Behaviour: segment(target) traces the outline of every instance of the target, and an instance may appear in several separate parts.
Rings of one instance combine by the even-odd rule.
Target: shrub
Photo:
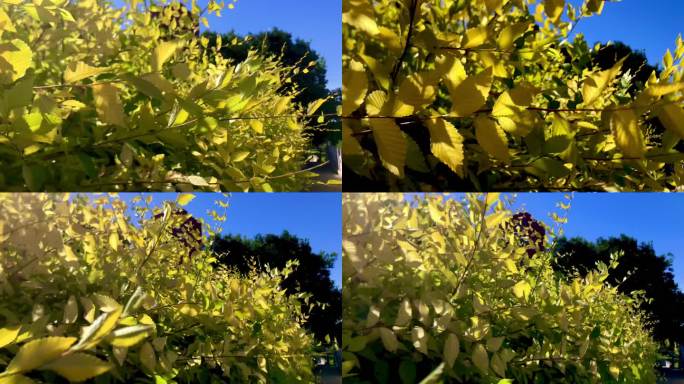
[[[16,195],[0,195],[0,383],[27,383],[62,382],[61,377],[74,382],[94,378],[97,383],[133,382],[160,383],[277,382],[275,383],[312,382],[313,338],[302,326],[306,318],[298,298],[286,295],[280,284],[293,268],[291,264],[280,270],[272,269],[244,276],[213,265],[215,261],[208,249],[193,247],[179,228],[188,220],[187,214],[180,214],[175,203],[125,202],[117,197],[104,195],[93,201],[80,197],[69,199],[60,195]],[[214,232],[205,223],[203,242]],[[185,204],[191,196],[180,195],[178,203]]]
[[[677,146],[684,136],[684,110],[682,105],[684,42],[680,35],[673,50],[665,52],[662,73],[651,72],[644,89],[632,96],[634,73],[621,70],[625,58],[606,70],[592,66],[592,60],[605,46],[588,47],[581,34],[570,40],[570,33],[581,19],[602,13],[605,0],[585,0],[578,7],[565,0],[526,1],[522,0],[460,1],[424,0],[348,0],[343,2],[344,44],[343,65],[344,163],[352,173],[346,190],[400,190],[411,191],[476,190],[672,190],[684,185],[684,156]]]
[[[206,24],[206,13],[220,13],[223,6],[211,0],[204,10],[194,2],[158,1],[145,2],[126,0],[123,7],[115,8],[110,1],[34,1],[19,0],[1,2],[0,10],[0,161],[3,165],[0,188],[11,191],[221,190],[303,190],[313,174],[303,171],[309,145],[303,125],[325,100],[314,101],[305,112],[292,102],[298,91],[295,87],[285,94],[277,92],[291,81],[291,67],[252,51],[243,62],[233,62],[220,55],[221,44],[240,45],[241,41],[218,42],[209,49],[209,39],[199,36],[199,22]]]
[[[344,239],[343,244],[343,372],[347,383],[412,383],[428,378],[425,382],[513,383],[653,383],[656,346],[645,328],[644,317],[637,308],[639,298],[624,296],[604,281],[618,262],[616,258],[581,277],[566,280],[555,274],[550,266],[550,250],[528,254],[530,242],[517,238],[510,222],[512,215],[505,200],[498,199],[495,195],[468,195],[461,201],[434,196],[407,201],[402,194],[346,194],[343,200]]]

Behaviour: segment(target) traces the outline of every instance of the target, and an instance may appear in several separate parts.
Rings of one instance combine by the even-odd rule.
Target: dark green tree
[[[559,239],[555,249],[556,256],[553,260],[553,266],[555,270],[567,276],[577,273],[584,275],[599,262],[609,263],[611,254],[620,251],[624,253],[617,268],[611,271],[608,282],[624,293],[643,291],[647,300],[641,306],[646,311],[653,323],[653,333],[656,340],[684,342],[684,294],[679,289],[674,279],[670,255],[657,255],[651,243],[640,243],[635,239],[624,235],[619,237],[601,238],[592,243],[581,238]]]
[[[231,31],[221,35],[222,42],[229,42],[236,38],[242,44],[222,44],[220,51],[224,57],[231,58],[236,62],[240,62],[244,60],[250,50],[255,50],[270,56],[277,56],[286,65],[295,67],[296,73],[291,84],[285,87],[282,91],[287,92],[294,86],[301,92],[293,101],[304,107],[316,100],[324,98],[330,98],[318,111],[327,114],[334,114],[341,101],[336,96],[339,90],[328,90],[326,83],[326,62],[316,51],[312,49],[309,42],[300,39],[296,39],[289,33],[274,27],[273,30],[256,34],[247,39]],[[336,142],[341,140],[340,128],[338,123],[332,119],[326,118],[325,122],[310,129],[313,145],[319,145],[329,141]],[[209,39],[209,47],[216,47],[218,34],[214,32],[205,32],[204,36]]]
[[[333,265],[336,255],[324,252],[315,253],[307,241],[285,231],[279,235],[270,234],[266,235],[258,235],[252,239],[236,235],[226,235],[217,237],[213,240],[212,249],[221,264],[246,274],[255,264],[258,270],[264,270],[267,264],[272,268],[283,268],[289,260],[297,260],[299,264],[292,274],[281,284],[288,294],[303,292],[313,294],[312,300],[320,304],[315,306],[310,312],[309,319],[305,325],[312,331],[318,340],[325,342],[326,335],[337,340],[339,345],[341,338],[341,322],[342,302],[340,290],[336,288],[330,277],[330,269]]]

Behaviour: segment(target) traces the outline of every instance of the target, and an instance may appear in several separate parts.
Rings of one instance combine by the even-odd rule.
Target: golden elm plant
[[[303,327],[307,315],[299,308],[310,299],[304,295],[286,295],[280,284],[296,265],[243,275],[216,265],[214,256],[206,246],[193,246],[191,240],[206,244],[224,219],[227,200],[219,199],[210,219],[202,222],[203,237],[172,229],[181,227],[188,219],[188,214],[178,208],[192,200],[193,195],[179,194],[177,201],[153,202],[150,196],[123,200],[114,195],[88,197],[53,194],[0,194],[0,383],[94,382],[101,383],[162,383],[218,382],[281,383],[312,382],[314,339]]]
[[[684,41],[678,36],[674,48],[664,54],[660,76],[654,72],[643,89],[633,97],[627,92],[633,75],[621,69],[622,61],[606,71],[591,67],[591,55],[603,48],[600,44],[589,48],[581,35],[570,39],[571,32],[582,19],[603,13],[605,0],[585,0],[578,8],[563,0],[452,0],[343,0],[343,66],[344,164],[359,177],[386,190],[471,190],[475,191],[506,190],[675,190],[684,184],[683,155],[677,145],[684,136],[684,67]],[[655,119],[665,127],[664,135],[654,135]],[[348,189],[366,188],[359,182]]]
[[[343,372],[345,382],[356,383],[585,383],[654,383],[657,345],[649,334],[645,317],[638,309],[640,294],[624,295],[605,282],[610,270],[619,266],[619,255],[584,276],[559,277],[550,265],[553,248],[526,241],[516,229],[510,208],[513,198],[494,194],[469,194],[461,198],[446,198],[442,195],[427,195],[410,199],[401,194],[348,194],[343,199]],[[560,234],[571,201],[562,200],[559,211],[550,213],[556,223],[545,230],[550,241]],[[537,247],[536,252],[528,252],[530,246]]]
[[[208,39],[199,35],[200,23],[208,27],[206,16],[227,11],[235,5],[209,0],[203,8],[195,1],[151,1],[127,0],[115,7],[113,1],[13,0],[0,2],[0,160],[3,170],[0,180],[0,189],[8,191],[44,191],[205,190],[244,191],[301,190],[312,184],[313,173],[303,169],[310,152],[309,136],[304,133],[305,125],[324,100],[314,102],[306,108],[297,107],[292,101],[298,90],[293,86],[288,94],[283,85],[291,83],[293,69],[273,58],[251,52],[243,62],[231,62],[218,53],[223,44],[242,44],[242,40],[220,41],[210,48]]]

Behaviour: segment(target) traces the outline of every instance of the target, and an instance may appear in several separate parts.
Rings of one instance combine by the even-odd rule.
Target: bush
[[[251,51],[244,61],[237,63],[221,57],[221,44],[242,44],[239,40],[218,43],[209,49],[209,39],[199,36],[199,24],[207,13],[220,13],[222,6],[212,1],[203,9],[177,1],[145,2],[126,0],[123,8],[115,8],[110,1],[31,1],[19,0],[0,3],[0,161],[3,165],[0,188],[11,191],[228,190],[301,190],[310,183],[312,173],[303,171],[309,146],[303,125],[325,100],[314,101],[305,112],[291,101],[298,95],[296,87],[284,95],[278,91],[291,81],[291,67]]]
[[[409,202],[400,194],[347,194],[343,199],[344,238],[343,243],[343,372],[347,383],[413,383],[429,377],[426,382],[513,383],[653,383],[656,346],[645,328],[644,317],[637,308],[640,299],[623,295],[604,281],[618,262],[616,258],[581,277],[565,280],[553,272],[550,263],[551,250],[527,254],[531,242],[516,236],[507,202],[494,195],[469,195],[462,201],[429,196]]]
[[[136,382],[143,383],[312,382],[313,338],[302,326],[306,318],[298,298],[286,295],[279,283],[292,271],[292,264],[281,270],[272,269],[244,276],[213,265],[215,261],[208,249],[192,247],[188,231],[178,230],[189,218],[171,202],[148,206],[149,201],[128,204],[114,196],[102,196],[93,201],[80,197],[69,200],[58,195],[0,195],[0,383],[36,383],[51,382],[82,381],[94,377],[97,383]],[[184,204],[191,196],[180,195],[178,203]],[[201,242],[209,240],[206,233]]]
[[[344,161],[351,174],[346,190],[464,191],[521,190],[674,190],[684,185],[684,154],[676,147],[684,136],[682,92],[684,85],[684,42],[680,35],[673,50],[664,53],[662,73],[652,72],[641,92],[634,92],[634,73],[623,70],[624,58],[604,71],[591,62],[606,46],[589,47],[581,35],[569,38],[579,20],[602,13],[605,0],[585,0],[578,7],[565,0],[527,1],[519,0],[461,1],[421,0],[349,0],[343,2],[344,43],[343,66]]]

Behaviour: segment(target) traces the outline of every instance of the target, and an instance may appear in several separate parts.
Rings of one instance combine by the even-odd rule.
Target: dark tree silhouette
[[[593,54],[592,63],[603,70],[611,68],[621,59],[626,58],[622,66],[622,72],[628,71],[633,76],[633,80],[629,89],[630,94],[635,95],[644,88],[649,78],[654,71],[657,75],[661,72],[657,66],[653,66],[649,64],[644,52],[640,50],[635,50],[620,41],[603,47]]]
[[[313,252],[308,242],[285,231],[279,235],[259,235],[252,239],[231,235],[217,237],[213,240],[212,249],[220,263],[228,267],[233,268],[242,273],[247,273],[255,264],[258,269],[263,269],[267,265],[273,268],[283,268],[289,260],[297,260],[300,264],[289,277],[283,281],[282,286],[288,294],[295,294],[301,292],[306,292],[313,295],[312,300],[323,305],[314,307],[311,311],[306,325],[320,341],[325,341],[326,335],[337,340],[339,346],[341,339],[341,322],[342,302],[340,290],[335,287],[331,279],[329,270],[332,266],[335,258],[334,254]],[[310,309],[306,305],[305,312]]]
[[[684,342],[684,295],[675,283],[671,263],[667,255],[656,255],[651,243],[638,243],[636,239],[623,235],[619,237],[601,238],[594,243],[578,238],[567,239],[563,238],[558,241],[553,262],[554,269],[562,274],[568,276],[576,272],[583,276],[600,261],[608,264],[612,253],[620,251],[624,252],[618,268],[611,271],[607,282],[618,287],[619,291],[626,293],[642,290],[648,300],[642,304],[642,308],[653,322],[653,332],[655,339],[662,341],[666,340]]]
[[[284,88],[282,92],[289,92],[293,86],[301,92],[293,101],[304,107],[313,101],[327,97],[331,98],[320,108],[319,113],[334,114],[337,106],[341,102],[336,95],[341,92],[327,89],[326,82],[326,67],[324,59],[315,51],[311,48],[310,43],[300,39],[294,39],[290,33],[274,28],[273,30],[253,35],[248,41],[244,41],[240,44],[227,44],[236,38],[240,40],[245,39],[234,32],[230,32],[221,35],[223,43],[220,52],[224,57],[233,59],[236,63],[245,60],[250,50],[256,50],[268,56],[277,57],[287,66],[294,66],[299,71],[294,75],[292,84]],[[335,142],[341,140],[340,128],[333,119],[326,119],[326,123],[317,129],[310,131],[314,146],[329,141]],[[218,35],[214,32],[205,32],[204,36],[209,39],[209,47],[216,47],[216,40]],[[317,62],[314,66],[308,66],[311,61]]]

